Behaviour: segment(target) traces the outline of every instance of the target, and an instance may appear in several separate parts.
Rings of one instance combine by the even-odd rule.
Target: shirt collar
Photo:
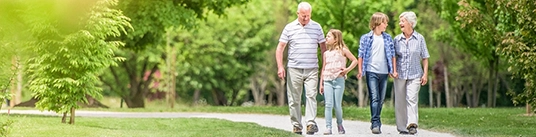
[[[417,38],[417,34],[418,34],[414,29],[412,34],[411,37],[416,38]],[[404,34],[403,32],[401,38],[406,39],[406,36]]]

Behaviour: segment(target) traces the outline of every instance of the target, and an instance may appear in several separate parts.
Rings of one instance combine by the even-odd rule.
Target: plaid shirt
[[[421,64],[422,59],[430,57],[424,37],[418,32],[414,31],[406,43],[406,38],[402,33],[395,37],[394,42],[395,47],[396,51],[396,59],[397,71],[399,75],[398,79],[412,79],[421,78],[423,74],[423,68]]]
[[[366,66],[368,66],[370,62],[371,58],[371,52],[373,40],[373,31],[370,31],[370,32],[361,36],[360,41],[359,53],[358,58],[363,58],[362,75],[364,76],[366,71],[368,71]],[[389,73],[393,74],[393,68],[392,59],[395,55],[395,50],[392,37],[387,33],[386,32],[382,32],[383,39],[384,45],[388,68]]]

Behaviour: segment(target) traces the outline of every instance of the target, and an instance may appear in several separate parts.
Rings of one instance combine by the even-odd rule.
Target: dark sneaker
[[[345,130],[343,126],[342,125],[338,125],[338,130],[339,134],[345,134]]]
[[[409,132],[407,131],[400,131],[399,134],[404,135],[409,135]]]
[[[413,135],[414,134],[418,133],[417,132],[417,127],[419,127],[415,124],[410,124],[407,129],[408,129],[408,133]]]
[[[310,123],[307,127],[307,134],[312,135],[317,132],[318,132],[318,128],[317,125],[311,124]]]
[[[381,131],[379,127],[375,127],[371,129],[372,133],[375,134],[381,134]]]
[[[301,135],[302,133],[302,129],[298,127],[294,127],[293,130],[294,133],[299,134]]]

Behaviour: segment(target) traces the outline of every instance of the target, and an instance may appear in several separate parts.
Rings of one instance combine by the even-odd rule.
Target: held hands
[[[392,78],[398,78],[398,74],[395,70],[394,72],[388,75]]]
[[[319,92],[322,96],[324,92],[324,89],[323,84],[320,84]]]
[[[421,78],[421,85],[425,85],[427,82],[427,75],[423,75]]]
[[[284,80],[286,75],[285,73],[285,69],[282,67],[278,67],[278,77],[282,80]]]

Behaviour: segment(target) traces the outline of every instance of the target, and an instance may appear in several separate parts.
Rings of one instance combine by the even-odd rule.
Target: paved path
[[[248,114],[233,114],[211,113],[197,113],[175,112],[114,112],[92,111],[79,111],[75,111],[77,116],[86,117],[108,117],[131,118],[216,118],[239,122],[249,122],[256,123],[263,126],[276,128],[283,130],[292,131],[292,128],[289,116],[283,115]],[[340,135],[337,132],[335,127],[331,136],[346,136],[375,137],[410,137],[414,136],[429,137],[454,137],[453,135],[445,133],[441,133],[418,129],[418,134],[414,135],[399,135],[395,126],[389,125],[382,125],[382,134],[376,135],[377,134],[372,134],[369,127],[370,123],[366,122],[345,120],[343,124],[346,130],[346,134]],[[53,112],[43,112],[36,110],[11,110],[10,114],[35,114],[40,115],[61,116]],[[305,135],[305,130],[303,132],[305,136],[323,136],[323,132],[325,128],[325,119],[321,118],[317,118],[317,123],[319,127],[319,132],[314,135]],[[0,110],[0,113],[7,113],[7,110]],[[335,119],[332,123],[336,125]]]

